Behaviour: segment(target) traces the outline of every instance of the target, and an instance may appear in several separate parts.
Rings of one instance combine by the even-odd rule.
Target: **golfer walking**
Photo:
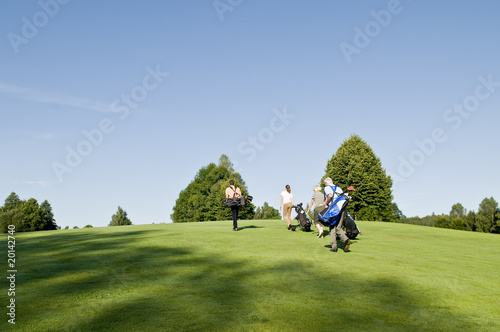
[[[344,218],[346,212],[344,210],[341,217],[339,221],[336,225],[332,226],[330,224],[330,240],[332,248],[329,250],[333,252],[337,252],[337,234],[344,245],[343,251],[348,251],[351,243],[350,241],[342,229],[342,225]],[[342,189],[338,186],[334,185],[332,179],[328,177],[324,181],[325,188],[324,193],[325,199],[324,206],[327,207],[332,204],[337,197],[343,193]]]
[[[240,188],[236,187],[235,184],[234,180],[230,180],[229,183],[229,187],[227,187],[225,192],[226,198],[236,198],[241,196],[241,192]],[[231,206],[232,215],[233,221],[233,231],[237,231],[238,229],[237,223],[239,206]]]
[[[292,225],[291,214],[292,206],[294,206],[294,199],[292,193],[291,195],[291,190],[290,185],[286,185],[284,190],[281,194],[280,207],[280,211],[281,211],[283,207],[283,217],[287,224],[287,228],[290,229]]]

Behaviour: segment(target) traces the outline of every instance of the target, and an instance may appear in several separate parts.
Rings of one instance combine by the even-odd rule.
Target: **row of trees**
[[[6,199],[4,205],[0,209],[0,228],[3,233],[7,232],[9,225],[14,225],[16,232],[23,232],[45,230],[56,230],[58,227],[55,221],[51,206],[46,199],[39,205],[36,199],[32,198],[22,201],[16,193],[12,192]]]
[[[454,229],[490,233],[500,233],[500,211],[498,203],[493,197],[489,198],[484,198],[480,204],[477,212],[473,211],[468,211],[459,203],[452,206],[449,215],[437,215],[433,214],[422,218],[419,217],[403,218],[398,221],[404,223]]]
[[[17,194],[13,192],[5,199],[4,205],[0,207],[0,231],[6,233],[11,225],[15,226],[15,232],[27,232],[45,230],[51,230],[62,229],[56,224],[51,206],[46,199],[39,205],[36,199],[32,198],[25,200],[21,200]],[[109,226],[132,225],[132,223],[128,217],[126,212],[119,206],[117,211],[112,217]],[[87,225],[83,228],[89,228],[93,225]],[[65,229],[69,229],[68,225]],[[75,226],[74,228],[79,228]]]
[[[324,178],[329,177],[345,191],[350,186],[354,186],[356,190],[351,194],[352,198],[348,208],[349,212],[357,219],[369,220],[392,221],[399,221],[403,216],[396,203],[393,202],[392,189],[392,180],[382,167],[380,159],[376,156],[370,146],[357,135],[353,135],[343,142],[337,151],[327,163],[325,173],[320,182],[323,186]],[[236,185],[241,188],[243,195],[247,195],[247,189],[244,182],[239,173],[235,172],[231,163],[226,155],[221,155],[218,165],[212,163],[200,169],[193,180],[185,189],[181,191],[171,214],[171,219],[175,222],[221,220],[231,219],[231,211],[221,206],[229,179],[235,180]],[[281,219],[280,212],[269,206],[266,201],[263,207],[255,210],[252,204],[245,206],[240,212],[240,219]]]

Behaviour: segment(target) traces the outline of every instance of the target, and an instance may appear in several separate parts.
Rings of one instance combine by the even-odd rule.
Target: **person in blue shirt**
[[[332,248],[329,250],[333,252],[337,252],[337,235],[340,239],[344,245],[343,251],[348,251],[351,244],[350,240],[348,238],[342,229],[343,218],[343,216],[335,226],[330,226],[330,240]],[[328,177],[324,181],[325,187],[324,192],[325,200],[323,204],[326,208],[332,203],[333,203],[338,196],[344,194],[341,188],[333,184],[332,179]],[[345,211],[342,213],[345,214]]]

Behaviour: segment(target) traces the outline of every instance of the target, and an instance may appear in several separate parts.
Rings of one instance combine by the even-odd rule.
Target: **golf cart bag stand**
[[[300,203],[295,206],[294,206],[296,214],[298,215],[294,218],[297,220],[304,231],[309,232],[311,231],[312,222],[302,207],[303,203]],[[300,225],[292,225],[290,229],[295,232],[295,229]]]
[[[342,228],[343,227],[347,237],[352,240],[356,238],[358,234],[362,234],[361,233],[355,222],[348,212],[347,212],[342,224]]]

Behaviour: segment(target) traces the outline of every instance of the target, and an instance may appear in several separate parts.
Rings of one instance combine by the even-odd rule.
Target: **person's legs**
[[[290,216],[291,210],[291,203],[287,203],[283,205],[283,219],[286,221],[288,228],[291,226],[291,220],[289,216]]]
[[[330,229],[330,237],[331,247],[333,247],[329,250],[335,252],[337,251],[337,246],[336,231],[336,227],[334,227],[330,226],[329,231]]]
[[[351,243],[349,239],[346,235],[344,231],[342,229],[342,225],[344,220],[346,216],[346,211],[344,211],[340,220],[339,221],[338,225],[336,226],[337,232],[341,241],[344,243],[344,247],[343,249],[344,251],[348,251]]]
[[[314,209],[313,215],[316,227],[318,228],[319,232],[319,233],[318,237],[322,238],[323,236],[324,230],[323,226],[319,220],[319,211],[320,213],[323,209],[322,205]]]
[[[238,214],[238,210],[239,208],[235,206],[234,206],[232,207],[231,208],[232,212],[233,224],[233,230],[237,230],[237,224]]]

